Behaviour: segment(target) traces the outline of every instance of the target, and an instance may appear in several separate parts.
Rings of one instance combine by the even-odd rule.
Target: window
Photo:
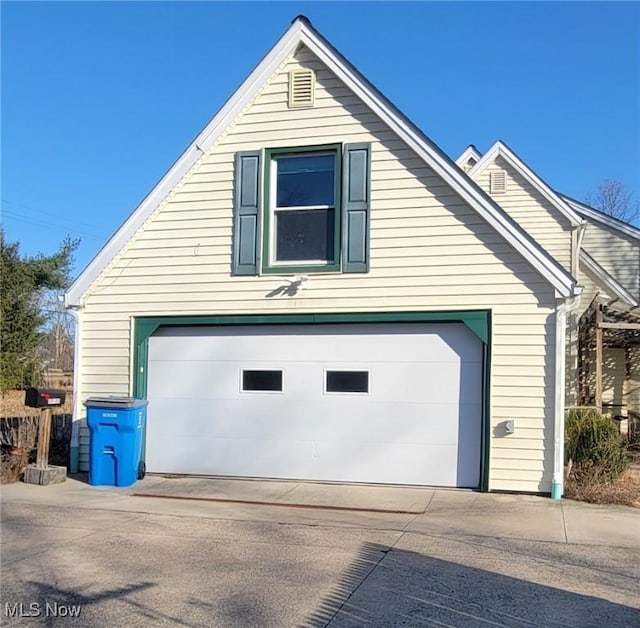
[[[283,388],[283,372],[280,370],[242,370],[241,392],[282,392]]]
[[[269,268],[276,269],[295,267],[320,267],[327,270],[337,269],[339,248],[340,222],[339,192],[340,154],[338,145],[315,150],[298,150],[294,152],[275,150],[267,151],[268,167],[267,187],[268,211],[265,217],[265,245],[264,258]]]
[[[325,392],[330,393],[369,393],[369,371],[355,371],[327,370],[325,373]]]
[[[369,271],[370,191],[371,145],[367,142],[290,148],[261,148],[236,153],[234,169],[234,193],[231,274],[239,276],[253,276],[263,273],[286,274],[290,273],[323,272],[365,273]]]

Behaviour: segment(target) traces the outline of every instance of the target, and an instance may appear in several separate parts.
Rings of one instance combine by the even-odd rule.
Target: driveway
[[[640,626],[639,568],[640,562],[640,511],[619,507],[601,507],[529,496],[490,495],[459,491],[426,491],[404,495],[397,502],[365,487],[249,485],[191,479],[177,489],[171,481],[163,490],[170,498],[141,496],[162,492],[163,478],[149,478],[131,490],[97,489],[72,479],[50,488],[19,484],[2,487],[2,623],[9,625],[56,624],[91,626],[503,626]],[[207,501],[183,499],[186,491]],[[269,494],[274,506],[257,503]],[[313,498],[323,508],[308,508]],[[348,510],[352,502],[361,510]]]

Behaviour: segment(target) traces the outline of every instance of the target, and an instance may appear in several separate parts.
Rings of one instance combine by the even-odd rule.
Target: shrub
[[[570,476],[577,484],[582,485],[613,482],[623,474],[627,466],[624,441],[612,419],[591,408],[577,408],[569,411],[566,418],[565,429],[565,463],[570,465]]]
[[[39,416],[26,416],[22,417],[0,417],[0,444],[14,448],[23,448],[27,450],[34,449],[36,445],[39,425]]]

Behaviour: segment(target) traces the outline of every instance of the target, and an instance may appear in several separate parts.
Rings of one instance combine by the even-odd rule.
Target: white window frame
[[[268,201],[269,221],[271,227],[269,237],[269,266],[275,267],[280,266],[312,266],[331,265],[337,263],[338,252],[334,249],[334,259],[327,260],[321,259],[287,260],[276,260],[277,227],[277,219],[276,212],[281,213],[289,211],[314,210],[323,209],[327,210],[334,209],[334,220],[338,221],[336,193],[339,186],[335,184],[340,180],[341,174],[338,170],[338,159],[335,151],[320,150],[316,151],[311,150],[306,152],[284,153],[270,156],[269,173],[271,182]],[[278,159],[285,159],[309,156],[332,155],[334,162],[334,205],[295,206],[283,208],[276,207],[277,196],[278,172],[277,165]]]

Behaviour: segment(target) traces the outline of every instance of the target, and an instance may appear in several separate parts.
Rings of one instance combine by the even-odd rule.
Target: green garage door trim
[[[161,326],[268,325],[350,323],[383,323],[404,322],[429,323],[460,322],[466,325],[483,343],[483,399],[481,453],[481,491],[488,491],[489,457],[489,432],[491,333],[491,312],[487,310],[467,311],[419,312],[371,312],[338,314],[250,315],[134,317],[133,395],[138,398],[147,398],[148,345],[150,336]]]

